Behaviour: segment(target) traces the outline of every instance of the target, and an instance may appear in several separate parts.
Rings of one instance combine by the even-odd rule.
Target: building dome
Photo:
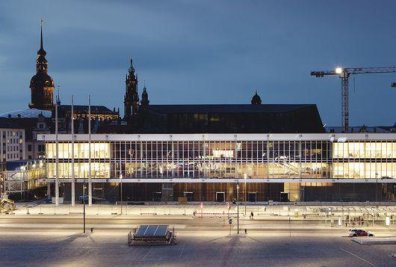
[[[31,79],[30,84],[30,88],[37,88],[50,87],[54,87],[54,82],[53,80],[47,73],[43,72],[38,72],[38,73],[34,75]]]
[[[262,101],[260,97],[257,92],[257,90],[255,94],[252,98],[251,103],[251,104],[256,105],[262,104]]]
[[[51,118],[52,114],[52,112],[48,110],[41,110],[33,108],[29,108],[31,109],[25,109],[17,110],[9,112],[2,113],[0,114],[0,118],[38,118],[41,116],[45,117],[46,118]]]

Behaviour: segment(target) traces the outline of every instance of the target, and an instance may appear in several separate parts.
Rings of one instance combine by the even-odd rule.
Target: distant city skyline
[[[77,104],[87,104],[90,93],[93,104],[119,108],[123,114],[123,99],[125,91],[125,77],[132,57],[139,80],[139,95],[145,81],[151,104],[249,104],[252,97],[257,90],[264,104],[317,104],[323,123],[329,126],[339,126],[341,122],[341,102],[340,79],[336,77],[313,78],[309,72],[316,70],[329,70],[338,66],[351,67],[367,67],[396,66],[396,52],[394,46],[396,39],[394,10],[396,3],[390,0],[376,1],[282,1],[169,1],[79,1],[57,2],[44,0],[40,1],[1,1],[0,6],[0,113],[27,108],[30,100],[29,81],[35,73],[36,55],[40,45],[40,20],[44,18],[44,46],[47,53],[48,71],[60,91],[62,103],[69,105],[73,94]],[[389,86],[396,81],[396,74],[371,74],[352,77],[350,81],[350,125],[393,125],[396,121],[396,90]]]

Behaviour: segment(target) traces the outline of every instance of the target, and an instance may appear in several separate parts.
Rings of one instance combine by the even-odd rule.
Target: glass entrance
[[[225,192],[216,192],[216,202],[224,202],[225,200]]]

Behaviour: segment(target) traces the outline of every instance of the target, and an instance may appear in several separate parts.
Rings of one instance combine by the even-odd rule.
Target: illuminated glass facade
[[[212,141],[147,141],[115,142],[112,147],[115,165],[113,165],[112,172],[113,177],[118,177],[122,173],[125,177],[138,178],[206,178],[218,179],[229,178],[263,178],[304,177],[325,178],[328,173],[327,155],[329,150],[327,142],[317,142],[273,141]]]
[[[91,178],[117,178],[121,176],[128,179],[176,178],[198,179],[202,178],[217,179],[237,178],[257,179],[304,178],[325,179],[352,178],[396,178],[396,140],[382,140],[378,137],[368,141],[366,136],[362,141],[354,140],[361,138],[359,134],[345,134],[337,140],[327,134],[300,135],[288,134],[251,134],[235,135],[229,134],[195,135],[191,134],[181,135],[159,135],[115,135],[112,141],[108,137],[97,135],[92,140],[91,145],[86,140],[87,136],[82,136],[83,142],[76,140],[74,148],[74,160],[75,178],[87,178],[89,166],[88,160],[89,154],[89,146],[91,146]],[[59,141],[59,178],[71,178],[71,172],[72,144],[69,135],[63,135],[64,139]],[[56,145],[52,140],[46,143],[46,151],[48,178],[55,178],[55,169]],[[388,138],[394,136],[389,134]]]
[[[73,152],[72,143],[61,142],[58,143],[59,173],[59,178],[72,178],[72,167],[73,165],[70,161],[74,152],[74,172],[75,178],[88,178],[89,174],[89,167],[91,167],[91,177],[96,178],[110,178],[110,156],[111,152],[110,147],[110,143],[97,142],[89,144],[90,143],[75,143]],[[47,170],[47,178],[55,178],[56,174],[56,166],[55,162],[56,154],[56,143],[47,143],[46,146]],[[88,160],[91,154],[91,164]]]
[[[58,135],[59,180],[66,184],[71,181],[73,165],[77,184],[82,182],[81,178],[92,178],[92,183],[112,193],[122,179],[124,184],[124,199],[173,201],[180,197],[186,197],[194,201],[211,201],[232,200],[235,196],[235,182],[239,180],[246,199],[257,201],[270,200],[280,200],[283,193],[290,201],[313,200],[346,201],[350,200],[361,201],[383,199],[391,200],[396,199],[393,189],[393,180],[396,176],[396,134],[326,134],[135,134],[93,135],[89,144],[88,135],[75,135],[73,152],[71,135]],[[46,169],[48,180],[53,182],[56,175],[56,135],[38,135],[39,140],[46,143]],[[383,185],[377,187],[378,182]]]
[[[396,142],[369,142],[365,141],[363,142],[356,142],[334,143],[332,156],[333,162],[333,177],[338,178],[373,178],[377,179],[392,178],[396,178]]]

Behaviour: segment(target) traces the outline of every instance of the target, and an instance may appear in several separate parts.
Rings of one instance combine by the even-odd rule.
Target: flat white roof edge
[[[258,179],[246,179],[246,183],[354,183],[369,183],[373,184],[380,183],[378,184],[389,183],[396,183],[396,179],[376,179],[372,178],[354,179],[348,179],[344,178],[340,179],[331,179],[333,178],[325,179],[313,179],[306,178],[302,179],[298,178],[262,178]],[[222,178],[221,179],[215,178],[123,178],[122,183],[237,183],[239,180],[239,183],[245,183],[245,179],[241,178],[241,179],[230,178],[226,179]],[[97,183],[120,183],[121,181],[119,178],[91,178],[92,182]],[[66,178],[68,179],[62,178],[64,179],[58,179],[59,182],[66,183],[71,183],[71,178]],[[41,182],[55,182],[55,177],[50,179],[40,179]],[[76,182],[88,182],[88,179],[76,178]]]
[[[314,140],[319,141],[343,142],[354,141],[361,141],[365,140],[370,141],[396,141],[396,133],[312,133],[303,133],[305,134],[293,133],[270,134],[264,133],[242,134],[225,134],[218,133],[214,134],[91,134],[91,141],[96,142],[129,141],[275,141],[279,140],[304,141]],[[56,142],[56,134],[37,134],[37,140],[39,141]],[[72,140],[72,134],[58,134],[58,141],[63,142],[67,142]],[[75,134],[74,139],[76,142],[89,140],[89,134]]]

